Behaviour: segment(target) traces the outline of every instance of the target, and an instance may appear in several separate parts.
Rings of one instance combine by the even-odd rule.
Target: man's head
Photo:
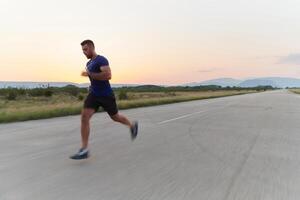
[[[92,40],[85,40],[81,42],[81,44],[83,52],[88,59],[92,58],[93,56],[93,55],[97,54],[95,52],[95,48],[94,44]]]

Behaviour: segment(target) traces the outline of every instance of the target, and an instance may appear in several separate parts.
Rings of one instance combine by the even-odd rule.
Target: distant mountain
[[[70,82],[28,82],[6,81],[0,81],[0,88],[5,88],[9,87],[18,88],[32,88],[47,87],[48,85],[51,87],[63,87],[69,85],[74,85],[82,88],[87,87],[91,84],[89,83],[81,83],[81,84]],[[111,84],[112,87],[115,88],[126,86],[137,86],[140,84]]]
[[[260,78],[251,78],[244,80],[235,79],[231,78],[221,78],[203,81],[202,82],[198,82],[186,83],[179,86],[197,86],[204,85],[202,86],[209,85],[217,85],[223,87],[228,87],[226,86],[233,87],[233,86],[240,87],[249,87],[264,86],[269,85],[275,87],[281,88],[292,87],[300,87],[300,79],[295,78],[281,77],[264,77]],[[83,88],[88,87],[91,83],[83,83],[77,84],[79,83],[65,82],[34,82],[0,81],[0,88],[14,87],[21,88],[30,88],[47,87],[48,85],[51,87],[63,87],[69,85],[74,85]],[[143,87],[146,85],[140,84],[111,84],[112,88],[125,87],[134,87],[139,86]],[[155,85],[157,86],[164,87],[168,85]]]
[[[262,77],[264,78],[259,78],[246,80],[239,84],[239,86],[244,87],[249,87],[261,85],[270,85],[274,87],[282,88],[291,87],[300,87],[300,79],[295,78],[279,77]]]
[[[214,79],[201,82],[197,83],[197,82],[192,83],[184,84],[184,86],[189,86],[210,85],[218,85],[224,87],[230,86],[230,87],[234,86],[239,87],[249,87],[264,86],[269,85],[275,87],[281,88],[292,87],[300,87],[300,79],[295,78],[281,77],[263,77],[261,78],[252,78],[244,80],[233,79],[231,78],[226,78]]]
[[[141,85],[139,84],[111,84],[111,87],[115,88],[124,87],[133,87]]]
[[[233,87],[231,86],[236,86],[243,81],[241,80],[230,78],[217,78],[219,79],[214,79],[201,82],[198,83],[196,82],[184,84],[184,86],[192,86],[209,85],[218,85],[224,87],[228,86]]]
[[[47,87],[48,85],[54,87],[63,87],[70,84],[78,86],[74,83],[70,82],[22,82],[4,81],[0,81],[0,88],[5,88],[9,87],[18,88],[34,88],[43,87]]]
[[[248,79],[250,80],[246,80],[237,85],[237,86],[242,87],[252,87],[263,86],[267,86],[278,87],[275,81],[266,79]]]

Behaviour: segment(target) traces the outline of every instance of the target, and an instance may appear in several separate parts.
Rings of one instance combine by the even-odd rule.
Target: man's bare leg
[[[89,157],[88,143],[90,130],[90,119],[95,112],[95,110],[90,108],[83,108],[81,112],[81,136],[82,142],[80,150],[75,154],[69,157],[72,159],[77,160],[85,159]]]
[[[126,117],[118,112],[118,113],[114,115],[110,115],[111,119],[112,119],[117,122],[121,123],[128,126],[130,130],[131,134],[131,139],[133,140],[137,137],[138,131],[138,123],[137,121],[131,122],[126,118],[128,117]]]
[[[111,118],[112,119],[117,122],[121,123],[128,126],[130,128],[134,125],[127,119],[128,118],[118,112],[117,114],[110,116]]]
[[[90,120],[92,116],[95,112],[95,110],[90,108],[84,108],[81,113],[81,134],[82,144],[81,148],[86,149],[88,147],[88,143],[90,130]]]

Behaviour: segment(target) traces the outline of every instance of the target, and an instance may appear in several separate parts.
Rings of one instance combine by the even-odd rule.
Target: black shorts
[[[102,107],[104,111],[106,111],[110,116],[114,115],[118,113],[118,109],[117,107],[115,95],[113,94],[109,96],[96,96],[90,92],[87,96],[84,102],[84,108],[92,108],[97,112],[100,106]]]

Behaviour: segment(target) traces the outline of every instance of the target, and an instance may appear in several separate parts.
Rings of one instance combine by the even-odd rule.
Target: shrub
[[[79,94],[80,90],[81,89],[73,85],[70,84],[66,86],[60,89],[63,89],[61,90],[73,96],[77,96]]]
[[[52,96],[53,92],[50,90],[45,90],[44,95],[44,96],[48,97]]]
[[[6,98],[8,100],[16,100],[17,95],[16,92],[15,92],[11,90],[11,92],[10,90]]]
[[[127,91],[123,90],[121,90],[118,95],[118,97],[121,101],[122,100],[128,99]]]
[[[84,97],[81,93],[79,96],[78,94],[78,100],[81,101],[85,98]]]
[[[40,96],[44,96],[45,94],[45,89],[41,88],[36,88],[28,90],[28,94],[31,96],[36,96],[34,97]]]

